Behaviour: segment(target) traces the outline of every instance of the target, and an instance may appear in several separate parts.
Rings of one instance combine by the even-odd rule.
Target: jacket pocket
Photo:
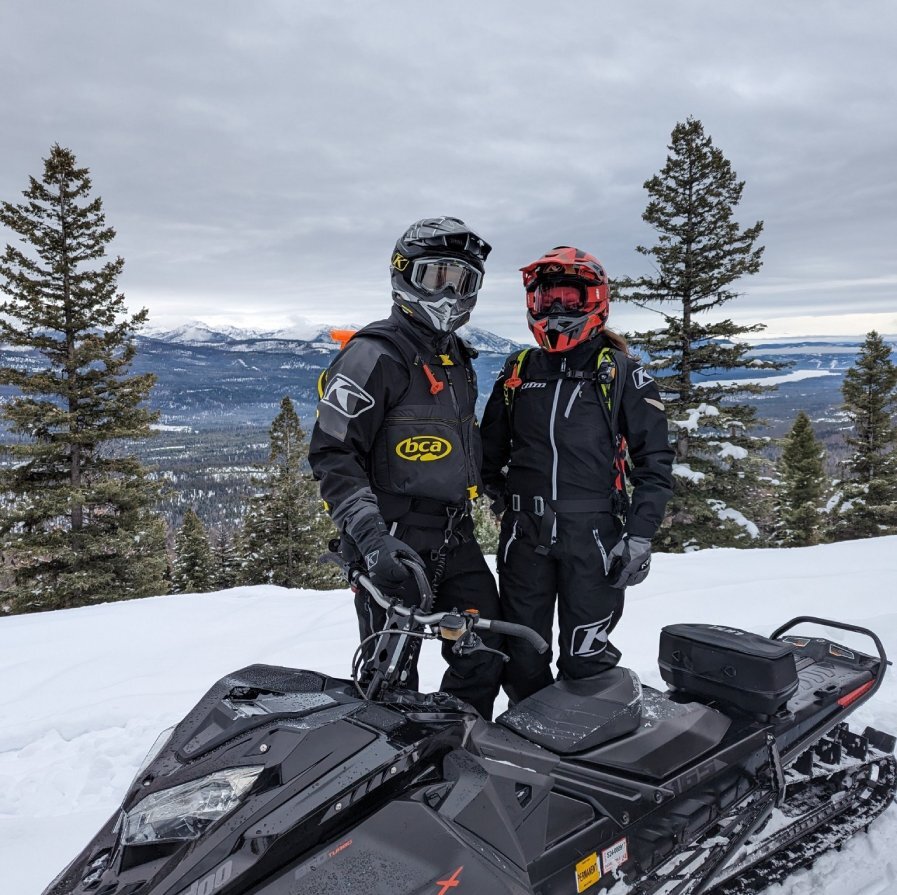
[[[447,503],[462,503],[467,497],[467,468],[465,448],[455,427],[443,421],[388,418],[381,429],[378,459],[372,470],[372,477],[375,485],[385,491],[411,497],[424,498]]]

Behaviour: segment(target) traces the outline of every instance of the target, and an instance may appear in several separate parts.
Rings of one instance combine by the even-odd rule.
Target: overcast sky
[[[590,2],[586,0],[454,0],[442,4],[397,0],[286,0],[279,2],[120,0],[6,2],[0,6],[0,198],[16,201],[54,142],[70,147],[88,168],[118,236],[113,246],[127,261],[121,284],[132,307],[148,306],[154,326],[195,319],[268,328],[299,320],[364,323],[389,307],[388,262],[396,237],[416,218],[438,215],[461,216],[495,246],[473,323],[522,340],[526,336],[518,268],[555,244],[576,244],[601,258],[612,277],[646,270],[634,246],[654,241],[641,216],[647,199],[642,184],[664,164],[671,129],[688,115],[698,117],[747,184],[737,218],[745,225],[764,219],[764,269],[738,286],[746,294],[726,311],[740,321],[768,320],[771,334],[897,332],[897,66],[894,61],[897,7],[893,0],[729,3],[712,0]],[[611,322],[622,330],[655,321],[623,306],[612,312]]]

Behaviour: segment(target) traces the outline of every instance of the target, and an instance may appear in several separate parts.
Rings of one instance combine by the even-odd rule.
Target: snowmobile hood
[[[416,777],[427,772],[429,754],[455,747],[464,733],[463,713],[431,725],[432,738],[416,723],[413,737],[400,735],[409,723],[401,712],[362,701],[348,682],[309,672],[255,664],[218,681],[174,730],[158,755],[138,774],[119,811],[71,866],[44,891],[46,895],[198,895],[191,887],[196,882],[202,892],[227,891],[230,881],[240,877],[241,891],[350,828],[359,811],[375,810],[402,791]]]

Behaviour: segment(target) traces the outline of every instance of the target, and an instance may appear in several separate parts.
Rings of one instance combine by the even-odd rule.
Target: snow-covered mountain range
[[[297,321],[286,327],[267,331],[242,328],[226,325],[212,325],[200,320],[194,320],[173,329],[148,328],[142,332],[142,337],[171,344],[177,344],[198,347],[213,347],[230,351],[272,351],[281,352],[290,348],[332,351],[335,343],[329,334],[333,330],[356,330],[362,327],[358,324],[330,324],[326,325]],[[459,333],[481,353],[506,355],[522,346],[512,340],[473,326],[465,326]]]

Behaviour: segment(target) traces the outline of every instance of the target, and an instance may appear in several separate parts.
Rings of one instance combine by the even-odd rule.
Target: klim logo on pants
[[[602,620],[579,626],[573,630],[570,652],[571,656],[588,657],[600,654],[606,649],[608,641],[607,629],[613,616],[609,615]]]

